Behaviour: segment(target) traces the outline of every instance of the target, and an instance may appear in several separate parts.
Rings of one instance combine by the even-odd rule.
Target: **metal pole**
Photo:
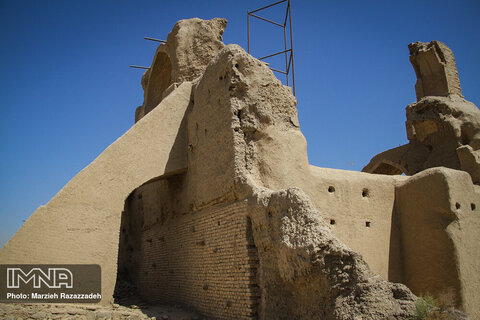
[[[292,83],[293,94],[296,95],[296,90],[295,75],[294,64],[293,41],[293,35],[291,9],[291,0],[281,0],[274,3],[264,7],[251,11],[247,10],[247,50],[249,54],[251,54],[250,25],[250,16],[269,23],[280,26],[284,29],[284,51],[282,51],[268,55],[258,59],[261,60],[275,56],[280,54],[284,54],[285,58],[285,66],[286,70],[284,71],[276,69],[269,67],[273,71],[278,72],[286,75],[286,83],[288,87]],[[267,19],[257,15],[253,14],[264,9],[280,4],[286,2],[287,2],[287,7],[283,24],[278,23],[274,21]],[[287,20],[289,20],[288,23],[290,35],[290,47],[288,43],[287,32]],[[290,70],[292,73],[292,78],[290,81]]]
[[[270,67],[271,70],[277,72],[287,75],[289,75],[287,73],[281,70],[280,70],[273,68]]]
[[[273,56],[274,56],[284,53],[291,51],[292,50],[289,49],[275,53],[259,58],[257,59],[260,60],[261,60],[272,57]]]
[[[287,3],[287,8],[285,17],[284,22],[284,26],[288,25],[287,24],[288,14],[289,11],[288,10],[288,5]]]
[[[289,84],[288,65],[288,60],[287,55],[288,57],[287,50],[287,44],[286,29],[286,25],[284,25],[284,40],[285,54],[284,52],[285,58],[285,68],[286,72],[287,72],[286,77],[287,87]],[[288,8],[287,9],[288,11]]]
[[[128,66],[132,68],[143,69],[149,69],[149,67],[139,66],[133,65]]]
[[[288,0],[282,0],[277,2],[263,7],[252,11],[249,13],[254,13],[261,10],[277,5],[286,1]]]
[[[284,22],[284,35],[285,53],[285,62],[286,78],[287,86],[289,86],[289,61],[287,51],[287,44],[286,29],[288,14],[288,3],[285,17]]]
[[[144,37],[145,40],[155,41],[157,42],[166,43],[166,41],[164,40],[157,39],[149,37]]]
[[[285,27],[283,25],[278,23],[262,17],[250,13],[250,15],[259,19],[270,23],[281,27]]]
[[[248,46],[248,50],[247,50],[250,55],[250,28],[249,19],[250,13],[247,9],[247,38]]]
[[[291,13],[292,15],[291,8],[291,0],[288,0],[288,6],[287,10],[289,10],[289,14],[290,34],[291,48],[292,68],[292,76],[293,92],[294,96],[296,96],[295,81],[294,59],[293,39],[292,20],[292,18]]]

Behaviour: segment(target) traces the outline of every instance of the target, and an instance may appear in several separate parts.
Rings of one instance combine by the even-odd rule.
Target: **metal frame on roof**
[[[284,34],[284,46],[285,50],[278,52],[273,53],[257,59],[263,60],[277,55],[284,54],[285,58],[285,70],[281,70],[269,67],[271,70],[285,75],[287,85],[290,85],[289,80],[289,76],[291,72],[292,76],[292,84],[293,94],[296,95],[295,84],[294,55],[293,48],[293,35],[292,28],[291,5],[291,0],[282,0],[252,11],[247,11],[247,26],[248,48],[248,53],[250,53],[251,46],[250,43],[250,16],[263,21],[283,28]],[[262,17],[256,13],[265,9],[284,3],[287,2],[286,14],[282,24]],[[287,34],[287,27],[288,25],[290,40],[290,47],[288,47]]]

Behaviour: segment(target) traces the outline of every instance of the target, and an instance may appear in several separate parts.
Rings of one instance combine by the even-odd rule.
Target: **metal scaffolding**
[[[155,42],[166,43],[166,40],[157,39],[157,38],[148,37],[144,37],[145,40],[153,41]],[[137,69],[148,69],[151,67],[140,66],[134,65],[130,65],[129,67]]]
[[[292,86],[294,96],[295,94],[295,77],[294,64],[293,41],[292,25],[291,10],[291,0],[283,0],[252,11],[247,11],[247,26],[248,48],[248,53],[250,53],[250,16],[266,22],[283,28],[284,36],[284,46],[285,50],[267,55],[257,59],[262,60],[279,55],[284,53],[285,59],[285,70],[281,70],[275,69],[270,67],[271,70],[285,75],[286,79],[287,85],[290,85],[289,80],[289,76],[291,72],[292,76]],[[254,13],[256,13],[265,9],[284,3],[287,2],[286,14],[282,24],[265,18]],[[290,46],[288,48],[287,34],[287,21],[289,26]]]

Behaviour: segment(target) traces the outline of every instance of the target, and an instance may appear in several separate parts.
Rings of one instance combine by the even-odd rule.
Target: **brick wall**
[[[128,201],[125,213],[127,219],[131,220],[124,232],[130,234],[130,238],[123,241],[125,247],[130,247],[130,256],[122,263],[132,263],[127,268],[137,286],[138,293],[146,300],[153,303],[181,304],[192,308],[207,316],[222,319],[247,319],[256,318],[259,299],[259,291],[256,281],[256,273],[258,265],[257,249],[253,243],[250,220],[247,216],[246,204],[240,202],[231,204],[214,206],[197,212],[165,219],[151,219],[152,212],[145,212],[142,207],[148,206],[145,191],[142,197],[135,195]],[[166,207],[160,203],[159,208]],[[136,233],[134,228],[141,229]],[[149,220],[153,223],[144,223]]]

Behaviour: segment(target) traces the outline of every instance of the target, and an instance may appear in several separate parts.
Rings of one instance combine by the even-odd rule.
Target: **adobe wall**
[[[446,45],[438,41],[432,41],[427,43],[418,42],[409,44],[410,58],[411,63],[415,71],[417,77],[417,81],[415,85],[416,96],[418,101],[425,96],[447,96],[455,94],[462,97],[462,93],[455,60],[453,53]]]
[[[372,269],[387,279],[403,282],[404,277],[403,254],[406,249],[402,247],[402,238],[410,235],[401,233],[400,217],[402,213],[396,202],[396,187],[409,177],[394,177],[315,168],[309,165],[306,155],[306,142],[299,128],[297,117],[296,101],[289,91],[279,83],[265,65],[253,59],[237,46],[229,45],[220,51],[216,58],[210,63],[194,88],[194,106],[188,116],[189,158],[188,186],[194,207],[200,208],[211,203],[226,201],[237,198],[249,197],[256,188],[265,188],[275,191],[299,186],[310,198],[318,210],[316,214],[336,222],[330,227],[338,238],[361,254]],[[291,287],[294,293],[310,296],[309,290],[297,289],[301,287]],[[461,260],[452,255],[449,262],[458,266]],[[472,268],[474,261],[466,259],[463,263]],[[331,185],[336,188],[336,192],[327,192]],[[201,181],[213,181],[206,187]],[[279,305],[275,302],[264,302],[268,304]]]
[[[77,176],[45,207],[38,209],[0,253],[1,262],[100,263],[102,267],[104,301],[111,301],[118,262],[120,279],[123,275],[138,286],[138,293],[151,302],[182,303],[214,318],[307,319],[322,317],[326,319],[351,319],[355,316],[373,319],[411,319],[416,298],[406,286],[385,281],[389,279],[406,282],[419,294],[425,287],[437,295],[439,288],[454,286],[455,303],[474,315],[478,315],[478,268],[479,217],[458,212],[457,201],[465,211],[464,203],[477,204],[479,195],[466,172],[436,169],[433,181],[422,176],[396,177],[318,168],[308,164],[306,140],[299,128],[295,98],[265,64],[253,58],[237,45],[223,46],[220,40],[226,22],[222,19],[207,21],[193,19],[178,22],[168,39],[168,45],[159,46],[152,68],[144,74],[145,102],[136,112],[137,123]],[[428,114],[438,118],[438,108],[451,112],[445,99],[424,97],[413,109],[433,106]],[[478,141],[478,121],[465,125],[472,149]],[[421,117],[414,122],[416,134],[430,139],[425,130],[432,121]],[[420,279],[411,276],[422,266],[431,272]],[[171,83],[176,76],[181,81],[183,76],[196,78],[191,82]],[[424,257],[439,262],[436,270]],[[466,119],[476,119],[473,112],[465,112]],[[43,239],[35,235],[42,229]],[[462,138],[459,129],[454,138]],[[164,72],[159,78],[153,71]],[[445,141],[434,135],[435,142]]]
[[[222,36],[227,23],[226,19],[216,18],[209,20],[204,20],[196,18],[177,21],[172,30],[168,35],[167,42],[158,46],[151,65],[143,74],[141,83],[144,91],[144,103],[135,110],[135,123],[145,115],[155,108],[165,97],[171,89],[186,81],[192,81],[199,77],[204,72],[207,65],[224,46],[222,40]]]
[[[258,276],[261,292],[260,319],[353,319],[359,318],[370,319],[412,319],[415,298],[405,285],[388,282],[372,272],[362,256],[348,247],[337,238],[328,222],[317,209],[309,197],[299,187],[275,191],[261,188],[256,190],[248,201],[252,223],[253,237],[258,250],[259,262]]]
[[[165,303],[185,305],[215,319],[225,319],[240,318],[245,319],[256,318],[260,295],[256,274],[258,266],[258,258],[252,235],[251,224],[244,201],[227,204],[222,204],[198,211],[181,214],[172,211],[173,207],[169,205],[169,185],[176,183],[167,179],[143,186],[134,191],[127,200],[123,216],[119,258],[119,272],[135,284],[142,298],[151,303]]]
[[[400,226],[403,268],[403,282],[416,294],[423,295],[429,294],[434,296],[439,304],[447,306],[454,306],[466,311],[472,318],[480,318],[479,304],[480,278],[478,271],[480,264],[480,258],[478,254],[480,219],[477,208],[480,201],[479,188],[473,185],[469,175],[465,172],[440,167],[426,170],[407,180],[397,188],[396,193],[399,222]]]
[[[185,175],[179,175],[144,185],[134,191],[126,201],[122,224],[119,259],[119,272],[136,285],[138,293],[149,302],[183,304],[209,316],[220,319],[242,318],[258,318],[262,319],[297,318],[309,319],[323,314],[325,319],[345,318],[346,314],[358,312],[368,304],[379,318],[393,316],[399,319],[406,319],[411,309],[413,298],[406,287],[389,283],[372,273],[360,255],[353,252],[337,239],[330,225],[300,189],[284,190],[277,192],[257,190],[247,199],[229,204],[225,202],[192,212],[181,213],[181,196]],[[351,301],[351,294],[360,297],[358,301]],[[308,239],[307,244],[293,239],[302,238]],[[318,254],[326,255],[322,262],[318,261]],[[384,303],[391,303],[395,308],[385,307]],[[313,231],[309,229],[312,222],[315,226]],[[339,267],[337,259],[342,261]]]
[[[289,88],[282,85],[267,66],[248,55],[239,46],[229,45],[220,51],[216,58],[209,64],[193,89],[193,107],[187,118],[189,145],[188,154],[187,197],[195,209],[212,203],[250,196],[253,184],[275,190],[299,186],[310,196],[323,216],[336,221],[332,228],[342,241],[362,253],[374,271],[388,279],[390,265],[397,266],[390,262],[390,252],[392,221],[394,203],[395,183],[400,178],[338,170],[317,168],[308,164],[306,140],[300,129],[297,116],[296,101]],[[336,187],[336,192],[328,192],[329,185]],[[361,196],[366,188],[366,197]],[[207,186],[203,181],[210,181]]]
[[[186,139],[182,125],[187,108],[190,102],[191,83],[185,82],[153,111],[137,123],[111,145],[91,163],[79,173],[44,206],[38,208],[7,243],[0,252],[1,263],[26,264],[100,264],[102,272],[102,303],[112,302],[117,270],[117,257],[121,215],[125,200],[132,190],[152,179],[167,175],[185,171],[186,167]]]
[[[480,182],[480,111],[477,106],[463,98],[453,52],[441,42],[433,41],[428,43],[417,42],[409,45],[411,62],[417,76],[416,91],[418,101],[406,107],[406,130],[409,143],[376,155],[362,171],[379,174],[399,174],[403,172],[413,176],[397,185],[395,193],[395,206],[392,229],[399,237],[400,259],[399,270],[389,279],[405,283],[417,295],[431,294],[444,306],[455,306],[466,311],[471,316],[480,317],[480,298],[475,292],[479,292],[480,280],[478,274],[479,258],[478,251],[480,220],[477,207],[480,197],[477,186]]]
[[[409,143],[383,152],[372,158],[368,165],[361,170],[365,172],[381,174],[402,174],[413,175],[426,169],[441,166],[468,172],[474,184],[480,184],[480,110],[472,103],[464,99],[462,95],[455,61],[452,51],[444,44],[438,41],[432,41],[428,43],[415,42],[409,45],[410,53],[410,60],[417,76],[417,81],[415,88],[417,95],[417,102],[411,104],[406,107],[406,132]]]
[[[369,175],[365,173],[334,169],[322,168],[309,166],[312,174],[311,183],[307,186],[303,186],[303,190],[308,194],[324,218],[330,223],[332,230],[339,239],[354,250],[359,252],[374,272],[389,280],[398,280],[401,265],[400,256],[398,225],[394,222],[395,198],[395,187],[398,181],[404,180],[408,177],[398,176]]]

